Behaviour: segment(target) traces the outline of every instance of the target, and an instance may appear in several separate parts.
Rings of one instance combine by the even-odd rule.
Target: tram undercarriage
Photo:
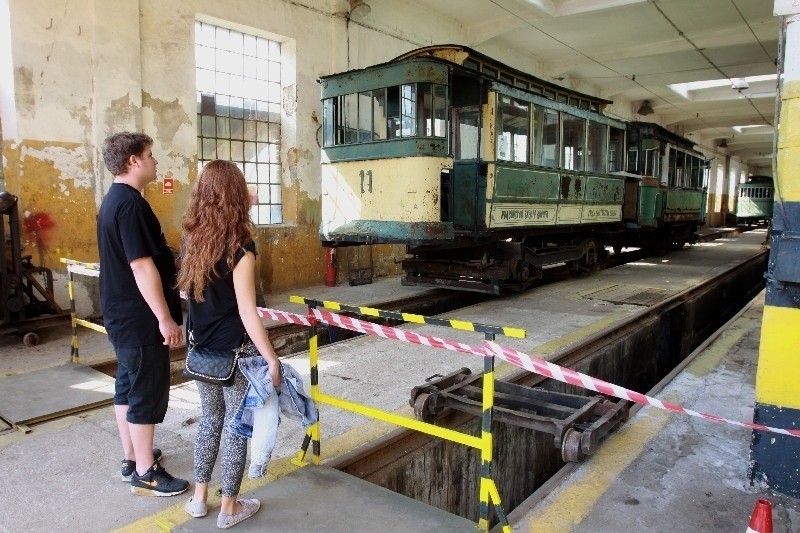
[[[403,285],[444,287],[499,295],[508,292],[516,292],[526,289],[542,276],[543,266],[566,263],[574,275],[592,271],[602,266],[607,254],[596,238],[584,238],[575,238],[562,242],[533,238],[499,241],[478,247],[442,249],[418,248],[409,247],[408,254],[413,256],[402,261],[404,275],[401,281]]]

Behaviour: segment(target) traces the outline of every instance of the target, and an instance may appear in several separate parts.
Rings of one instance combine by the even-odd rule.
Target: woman
[[[233,350],[241,346],[248,337],[265,360],[274,385],[280,385],[280,364],[262,323],[256,306],[255,283],[255,245],[253,239],[253,226],[249,216],[251,197],[243,175],[236,165],[227,161],[216,160],[208,163],[201,172],[192,192],[183,222],[183,241],[178,286],[189,298],[189,333],[194,343],[212,350]],[[258,512],[261,503],[255,499],[237,499],[244,471],[247,451],[247,438],[227,430],[227,424],[243,399],[248,382],[237,367],[233,386],[228,387],[197,381],[201,401],[202,417],[197,431],[194,455],[196,489],[184,509],[193,517],[206,516],[207,509],[208,486],[222,436],[223,444],[221,463],[221,508],[217,521],[218,528],[227,529]]]

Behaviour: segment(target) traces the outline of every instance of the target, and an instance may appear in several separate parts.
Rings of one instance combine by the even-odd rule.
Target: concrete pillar
[[[766,304],[764,310],[756,383],[754,422],[778,428],[797,429],[800,425],[800,320],[800,53],[800,9],[795,1],[775,0],[775,14],[785,16],[784,70],[784,76],[775,180],[776,198],[769,265],[766,277]],[[795,497],[800,497],[800,438],[754,431],[751,446],[751,466],[749,474],[752,483],[768,486],[772,490]]]

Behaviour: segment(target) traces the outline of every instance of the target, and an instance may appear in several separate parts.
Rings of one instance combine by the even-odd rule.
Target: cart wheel
[[[23,343],[28,347],[32,347],[38,345],[40,341],[38,334],[34,332],[27,332],[23,337]]]
[[[424,393],[419,395],[416,399],[414,403],[414,412],[417,419],[428,422],[433,419],[432,413],[430,413],[430,394]]]
[[[585,454],[582,451],[581,447],[582,433],[572,428],[568,429],[563,438],[561,447],[562,459],[566,462],[580,462],[585,458]]]

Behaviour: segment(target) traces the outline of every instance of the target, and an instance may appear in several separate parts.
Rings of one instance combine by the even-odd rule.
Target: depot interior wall
[[[95,214],[113,178],[103,166],[100,147],[107,134],[124,130],[143,130],[154,138],[159,176],[174,178],[174,194],[163,195],[160,182],[153,184],[144,192],[160,219],[170,245],[178,247],[181,215],[197,172],[194,22],[199,19],[283,40],[282,169],[284,224],[258,229],[260,280],[265,293],[321,282],[325,271],[325,253],[317,236],[320,213],[320,149],[318,139],[321,117],[317,77],[387,61],[414,48],[439,43],[464,43],[517,68],[542,76],[548,67],[542,59],[489,43],[470,43],[464,28],[445,15],[425,11],[411,0],[404,2],[373,1],[370,15],[361,20],[347,18],[347,0],[240,0],[231,3],[212,0],[140,0],[136,1],[70,0],[57,9],[50,0],[1,0],[8,6],[13,90],[2,91],[3,173],[6,189],[17,195],[24,220],[24,245],[36,264],[56,270],[57,299],[66,305],[66,292],[60,256],[89,261],[97,260]],[[378,246],[373,255],[377,275],[397,273],[396,259],[404,254],[400,246]],[[608,108],[613,116],[632,120],[631,102],[621,101]],[[91,280],[77,290],[79,301],[96,301]],[[600,94],[596,87],[586,84],[572,87],[591,94]]]

